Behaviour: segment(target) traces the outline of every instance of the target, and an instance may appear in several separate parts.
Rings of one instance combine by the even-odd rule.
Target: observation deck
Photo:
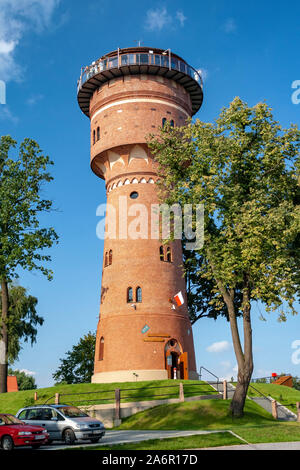
[[[200,73],[175,54],[170,49],[164,50],[155,48],[143,47],[136,47],[134,48],[119,49],[105,55],[87,67],[82,67],[77,89],[77,97],[78,103],[83,113],[89,116],[89,108],[90,100],[95,90],[109,80],[127,75],[137,75],[141,74],[158,75],[168,78],[177,82],[184,87],[190,96],[192,105],[192,116],[200,109],[203,99],[203,83]]]

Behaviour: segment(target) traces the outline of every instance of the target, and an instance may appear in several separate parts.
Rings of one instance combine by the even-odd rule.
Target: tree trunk
[[[231,404],[231,409],[233,417],[242,417],[247,393],[253,370],[252,336],[251,317],[250,313],[251,309],[250,300],[250,289],[247,277],[245,275],[245,287],[243,293],[243,319],[244,341],[244,352],[242,360],[238,360],[238,380],[235,392]]]
[[[234,395],[232,399],[230,407],[231,411],[233,417],[242,417],[244,413],[244,407],[248,389],[252,374],[252,368],[250,371],[249,369],[246,364],[243,370],[238,369],[238,380]]]
[[[7,385],[8,363],[8,331],[7,324],[8,314],[9,300],[8,289],[8,285],[6,280],[1,280],[1,306],[2,314],[1,319],[0,342],[0,393],[7,393]]]

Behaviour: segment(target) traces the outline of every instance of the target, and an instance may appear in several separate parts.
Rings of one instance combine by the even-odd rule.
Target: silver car
[[[62,405],[36,405],[20,409],[15,416],[27,424],[43,426],[49,432],[49,438],[48,443],[54,440],[62,440],[67,444],[71,445],[78,439],[89,440],[93,443],[98,442],[105,434],[105,429],[102,422],[94,418],[92,418],[75,406]]]

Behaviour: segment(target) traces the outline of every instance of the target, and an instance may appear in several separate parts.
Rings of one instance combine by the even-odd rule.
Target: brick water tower
[[[109,234],[104,243],[100,314],[97,331],[93,382],[117,382],[137,380],[151,380],[172,378],[197,379],[192,329],[187,310],[185,281],[183,277],[181,239],[166,245],[153,232],[150,222],[144,219],[139,229],[134,225],[139,212],[150,216],[153,206],[158,204],[157,189],[157,165],[147,145],[147,136],[156,132],[167,121],[173,126],[180,126],[200,108],[203,98],[201,78],[197,71],[170,50],[137,47],[122,49],[109,53],[82,70],[78,86],[78,102],[81,109],[91,120],[91,168],[98,177],[105,180],[107,195],[107,205],[115,223],[110,223]],[[178,292],[182,294],[185,303],[178,305],[173,299]],[[133,223],[136,230],[130,235]]]

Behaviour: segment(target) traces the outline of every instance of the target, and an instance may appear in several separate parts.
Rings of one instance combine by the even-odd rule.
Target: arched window
[[[171,127],[174,127],[174,120],[171,120],[170,123]]]
[[[101,337],[99,347],[99,361],[102,361],[104,357],[104,337]]]
[[[163,261],[164,261],[164,250],[163,246],[160,246],[159,250],[160,256],[160,260]]]
[[[142,302],[142,291],[141,287],[137,287],[136,290],[136,302]]]
[[[97,142],[100,138],[100,127],[97,127]]]
[[[96,140],[96,134],[94,129],[93,134],[93,144],[95,144]]]
[[[165,124],[167,120],[168,119],[164,117],[162,120],[162,126],[163,128]]]
[[[169,247],[167,247],[166,252],[166,260],[167,262],[171,262],[172,261],[171,252],[171,248]]]
[[[109,265],[113,264],[112,263],[112,256],[113,254],[111,249],[109,252]]]
[[[108,266],[108,254],[106,251],[105,256],[105,267]]]
[[[133,291],[132,287],[128,287],[127,292],[127,302],[133,302]]]

